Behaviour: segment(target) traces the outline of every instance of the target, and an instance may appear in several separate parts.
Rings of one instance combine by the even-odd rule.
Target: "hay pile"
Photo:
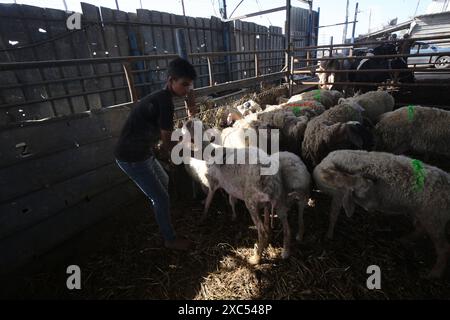
[[[233,99],[231,98],[221,102],[218,106],[213,99],[203,97],[198,99],[199,111],[197,117],[204,123],[211,127],[217,127],[222,129],[228,126],[226,122],[229,113],[234,112],[238,113],[237,106],[241,105],[249,100],[253,100],[257,103],[264,109],[266,105],[278,104],[279,97],[286,97],[288,93],[288,90],[285,84],[277,87],[271,88],[258,93],[252,93],[244,95],[238,99]],[[175,128],[181,128],[184,118],[175,120]]]

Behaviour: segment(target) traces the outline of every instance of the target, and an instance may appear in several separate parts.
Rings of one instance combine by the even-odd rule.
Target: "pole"
[[[343,38],[342,43],[346,43],[347,36],[348,24],[349,8],[349,0],[347,0],[346,5],[346,16],[344,28],[343,33]]]
[[[358,2],[356,3],[354,19],[353,24],[352,34],[351,43],[354,43],[355,37],[356,24],[357,20],[358,10],[359,3]]]
[[[118,0],[115,0],[117,10],[121,10],[119,8]]]
[[[66,13],[68,11],[68,7],[67,6],[66,0],[63,0],[63,2],[65,9]],[[15,4],[16,2],[16,0],[15,0]]]
[[[219,0],[219,11],[221,15],[221,17],[224,22],[222,24],[223,39],[224,51],[227,52],[231,51],[230,34],[230,24],[229,22],[225,22],[228,18],[227,13],[227,9],[226,0]],[[225,56],[227,75],[228,81],[232,81],[231,64],[231,58],[228,54],[227,56]]]
[[[370,9],[369,17],[369,21],[368,34],[370,34],[371,26],[371,21],[372,13],[372,9]]]
[[[313,17],[313,13],[312,9],[313,5],[313,1],[311,0],[309,3],[309,18],[308,35],[308,46],[312,46],[312,39],[313,21],[314,21]]]
[[[290,74],[291,68],[290,52],[291,50],[290,45],[291,37],[290,39],[291,33],[290,27],[291,21],[291,0],[286,0],[286,17],[285,38],[285,47],[286,51],[285,56],[286,61],[285,62],[286,71],[288,76],[287,80],[290,86],[291,82],[290,80],[292,75]],[[291,90],[291,88],[288,89]]]
[[[143,9],[142,0],[140,0],[140,8]]]
[[[219,11],[222,18],[223,19],[227,19],[227,9],[226,0],[219,0]]]
[[[416,15],[418,10],[421,0],[418,0],[418,1],[415,12],[414,13],[414,18]]]
[[[181,0],[182,8],[183,16],[186,16],[185,11],[184,0]]]

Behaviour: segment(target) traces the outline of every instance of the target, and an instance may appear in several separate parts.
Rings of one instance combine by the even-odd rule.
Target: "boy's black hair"
[[[197,74],[192,64],[188,61],[182,58],[176,58],[169,63],[168,72],[168,76],[175,78],[188,78],[192,80],[194,80],[197,78]]]

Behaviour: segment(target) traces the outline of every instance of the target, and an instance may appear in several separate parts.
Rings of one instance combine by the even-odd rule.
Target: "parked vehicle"
[[[411,47],[410,54],[424,53],[437,54],[432,56],[408,57],[408,65],[434,65],[435,68],[439,69],[450,68],[450,55],[446,54],[440,56],[439,53],[450,52],[450,47],[440,47],[433,44],[426,43],[422,42],[417,42]]]

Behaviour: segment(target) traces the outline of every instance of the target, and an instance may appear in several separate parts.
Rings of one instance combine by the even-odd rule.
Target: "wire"
[[[215,2],[215,0],[211,0],[211,1],[215,15],[215,16],[219,16],[217,13],[214,2]]]
[[[229,17],[230,19],[231,17],[236,10],[242,3],[244,0],[241,0],[239,3],[232,12]]]
[[[88,26],[81,29],[71,30],[73,31],[68,31],[60,33],[51,38],[36,42],[21,46],[17,47],[8,48],[0,49],[0,52],[7,52],[17,50],[30,48],[38,46],[52,42],[71,35],[75,33],[80,31],[84,31],[89,27],[93,25],[98,25],[96,24],[89,24]]]
[[[256,0],[256,2],[261,12],[262,10],[263,12],[263,10],[259,1],[260,0]],[[267,15],[264,16],[267,18],[267,19],[270,25],[270,26],[274,26],[273,25]]]

